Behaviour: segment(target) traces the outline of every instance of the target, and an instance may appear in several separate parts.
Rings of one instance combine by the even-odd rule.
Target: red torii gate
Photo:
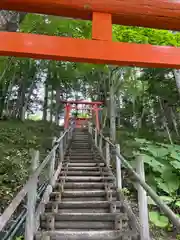
[[[0,0],[0,9],[56,15],[68,17],[92,20],[92,40],[82,39],[77,39],[61,37],[32,34],[20,33],[0,32],[0,55],[6,56],[29,57],[40,59],[47,59],[71,61],[95,63],[122,65],[134,65],[142,67],[155,67],[180,68],[180,48],[175,47],[155,46],[146,44],[121,43],[112,41],[112,23],[118,24],[149,27],[176,30],[180,30],[179,20],[180,18],[180,1],[156,0],[120,0],[106,0],[102,1],[98,0],[77,0],[73,1],[65,0]]]
[[[96,120],[96,127],[98,131],[100,130],[99,113],[100,110],[102,110],[102,108],[98,107],[103,104],[103,102],[97,101],[92,102],[82,101],[68,101],[62,100],[61,103],[65,104],[65,108],[64,125],[65,129],[67,129],[69,127],[70,113],[72,109],[78,109],[77,106],[77,105],[87,105],[91,106],[91,110],[94,111]],[[75,121],[75,126],[78,127],[80,126],[82,121],[85,121],[91,119],[89,118],[80,118],[78,117],[74,119]],[[76,106],[72,106],[72,105],[76,105]]]

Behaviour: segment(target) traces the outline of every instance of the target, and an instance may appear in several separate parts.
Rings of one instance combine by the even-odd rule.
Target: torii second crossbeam
[[[123,43],[99,40],[93,40],[77,39],[62,37],[51,36],[30,34],[18,33],[0,32],[0,39],[2,39],[0,46],[0,55],[6,56],[27,57],[39,59],[47,59],[71,61],[80,62],[85,62],[103,64],[112,64],[126,66],[155,67],[176,68],[180,68],[180,48],[173,47],[159,46],[154,46],[147,44],[143,44]]]

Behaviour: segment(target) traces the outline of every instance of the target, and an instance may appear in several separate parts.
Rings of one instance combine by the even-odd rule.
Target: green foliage
[[[116,25],[113,27],[114,39],[116,39],[118,41],[123,42],[127,42],[140,43],[156,45],[167,46],[180,46],[180,34],[178,33],[173,33],[169,31],[165,30],[161,30],[145,28],[141,27],[134,27],[120,26]]]
[[[17,236],[15,240],[24,240],[24,237],[23,236],[19,236],[18,238]]]
[[[169,222],[168,218],[162,215],[160,215],[160,213],[155,211],[151,211],[150,213],[149,211],[149,217],[151,222],[153,222],[155,226],[162,228],[164,228],[168,226]]]
[[[50,35],[61,36],[66,36],[77,38],[90,38],[91,36],[91,21],[71,20],[54,16],[47,16],[42,15],[28,14],[25,19],[21,24],[20,28],[22,33],[23,32],[27,32]]]
[[[180,235],[179,233],[176,237],[177,240],[180,240]]]
[[[169,205],[174,211],[178,213],[180,208],[180,201],[179,197],[180,185],[180,173],[179,175],[180,170],[179,166],[180,162],[179,153],[180,155],[180,147],[177,145],[172,145],[154,142],[136,138],[135,140],[139,145],[139,151],[143,156],[143,160],[144,158],[147,180],[146,178],[147,182],[151,187],[153,182],[153,187],[156,191],[160,197],[162,201]],[[155,203],[149,197],[148,202],[151,208],[156,210],[150,211],[149,216],[151,221],[158,227],[163,228],[169,226],[169,220],[162,214],[158,210]]]
[[[14,195],[24,183],[28,176],[29,172],[29,168],[31,159],[30,154],[30,149],[39,149],[42,154],[46,153],[48,148],[51,148],[51,143],[53,135],[57,134],[57,138],[59,135],[59,128],[47,123],[40,121],[25,121],[24,123],[16,121],[0,121],[0,157],[1,155],[0,164],[0,200],[1,206],[0,211],[7,205]]]

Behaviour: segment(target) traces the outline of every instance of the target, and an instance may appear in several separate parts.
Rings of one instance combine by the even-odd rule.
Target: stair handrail
[[[157,205],[172,222],[177,228],[177,230],[180,230],[180,220],[176,215],[168,206],[164,201],[160,199],[160,198],[152,188],[142,179],[138,173],[136,173],[131,165],[122,155],[117,149],[116,144],[114,144],[107,138],[103,135],[101,131],[99,131],[95,128],[91,128],[93,127],[90,125],[89,126],[89,131],[93,138],[93,132],[95,133],[95,136],[94,136],[96,139],[98,136],[103,138],[105,142],[108,142],[115,150],[115,154],[119,160],[133,175],[135,179],[141,186],[149,195],[152,199]],[[97,143],[97,139],[95,140]]]
[[[51,150],[40,165],[37,168],[30,176],[27,182],[17,194],[9,205],[0,217],[0,232],[2,231],[10,219],[11,217],[25,197],[30,190],[31,188],[31,184],[33,183],[34,179],[38,178],[42,171],[47,165],[50,161],[52,156],[57,149],[58,149],[60,144],[64,139],[67,135],[72,134],[73,127],[68,128],[70,129],[65,130],[61,136],[59,138],[54,144]]]

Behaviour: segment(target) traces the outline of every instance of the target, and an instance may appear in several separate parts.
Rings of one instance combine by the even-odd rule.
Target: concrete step
[[[74,220],[76,221],[55,221],[54,226],[55,229],[76,229],[81,230],[85,229],[91,231],[89,230],[98,229],[114,229],[114,222],[112,221],[107,222],[89,221],[80,221]],[[44,221],[41,220],[41,224],[40,225],[42,229],[48,229],[48,225],[46,220]]]
[[[99,171],[69,171],[69,168],[67,171],[61,171],[60,175],[62,175],[66,172],[67,174],[67,176],[100,176],[101,174],[101,172]],[[112,172],[111,174],[108,172],[102,172],[102,175],[105,176],[112,176]]]
[[[67,183],[68,182],[103,182],[103,181],[107,182],[105,181],[110,182],[114,182],[115,180],[115,178],[111,176],[105,177],[101,177],[93,176],[89,177],[85,176],[69,176],[63,177],[65,176],[61,176],[60,175],[59,180],[61,180],[65,179]]]
[[[82,191],[72,190],[71,191],[65,190],[62,194],[62,200],[65,201],[103,201],[107,200],[107,196],[105,192],[106,191],[98,190],[92,190],[88,191],[86,190]],[[57,199],[58,195],[58,193],[54,192],[51,193],[51,198],[53,199]],[[112,200],[116,200],[116,191],[112,192]]]
[[[63,196],[62,201],[66,202],[64,201],[69,201],[67,202],[72,201],[80,202],[85,201],[85,202],[88,201],[106,201],[107,199],[107,198],[102,196],[101,198],[101,196],[97,197],[93,196],[92,197],[90,196],[84,197],[78,196],[80,197],[64,197]],[[113,200],[114,201],[117,199],[114,197]]]
[[[92,189],[96,190],[94,189],[99,189],[104,190],[105,188],[105,184],[100,182],[71,182],[73,183],[69,182],[65,182],[64,187],[64,189],[88,189],[86,190],[91,189],[92,191]],[[57,185],[58,188],[60,184],[57,183],[58,187]]]
[[[90,159],[94,157],[95,156],[91,153],[88,154],[83,152],[82,153],[78,152],[74,153],[70,152],[70,159],[75,159],[82,158],[86,158],[84,159],[90,158]]]
[[[89,222],[93,221],[97,222],[101,221],[103,222],[107,222],[112,221],[113,223],[116,219],[127,220],[127,218],[126,214],[122,213],[83,213],[79,212],[81,213],[45,213],[41,215],[41,220],[44,221],[45,221],[51,218],[52,217],[54,217],[54,221],[85,221]]]
[[[58,213],[110,213],[110,208],[111,204],[116,205],[116,211],[119,212],[123,212],[123,203],[121,202],[112,202],[112,203],[108,201],[85,201],[87,202],[81,201],[67,201],[63,202],[51,201],[45,206],[45,212],[53,212],[56,208]]]
[[[72,163],[94,163],[98,164],[99,163],[103,163],[102,159],[101,161],[100,159],[95,161],[93,158],[75,158],[77,159],[73,158],[70,158],[69,162]]]
[[[72,143],[71,146],[70,150],[73,151],[87,149],[90,151],[92,150],[90,149],[93,149],[92,143],[91,145],[90,143],[82,144],[86,141],[84,141],[81,143],[76,144]]]
[[[121,205],[123,204],[119,201],[115,202],[103,201],[85,201],[87,202],[82,201],[76,202],[78,201],[66,201],[64,202],[63,200],[59,202],[52,201],[48,201],[50,202],[46,204],[46,208],[49,209],[58,204],[58,209],[75,209],[79,208],[84,209],[90,208],[91,209],[105,208],[109,208],[110,206],[110,204],[116,204],[118,208],[119,207],[123,206]]]
[[[89,166],[85,167],[87,166],[81,167],[76,166],[78,167],[74,166],[76,167],[70,167],[69,165],[68,170],[69,171],[98,171],[99,169],[99,167],[97,166]],[[107,170],[109,169],[107,168],[102,168]],[[64,168],[61,169],[64,170]]]
[[[92,189],[94,190],[84,190],[86,191],[78,190],[65,190],[62,194],[63,197],[105,197],[106,195],[106,194],[105,190],[96,190]],[[114,191],[108,191],[111,192],[113,196],[116,196],[116,192]],[[52,194],[56,194],[56,192],[52,192]]]
[[[71,162],[67,165],[70,167],[94,167],[98,166],[98,163],[94,162],[90,162],[92,163],[88,162],[83,163],[81,162]],[[102,162],[100,163],[99,163],[101,167],[104,167],[106,165],[104,164],[106,163]]]
[[[48,231],[38,232],[36,235],[36,240],[37,240],[45,239],[46,236],[49,236],[51,240],[125,240],[132,239],[133,235],[134,236],[134,240],[138,238],[135,238],[136,234],[135,231],[127,231],[107,230],[87,231],[81,231],[65,230],[60,230],[58,231]]]
[[[110,209],[108,208],[98,208],[94,209],[88,208],[74,208],[68,209],[62,208],[64,209],[58,209],[58,213],[62,214],[69,213],[109,213],[110,211]],[[52,209],[48,208],[46,210],[45,208],[45,213],[48,213],[52,212]]]
[[[90,190],[88,193],[84,193],[87,191],[66,191],[62,193],[61,197],[62,201],[95,201],[106,201],[107,199],[107,197],[105,193],[106,192],[102,193],[99,191],[96,193],[90,193]],[[59,201],[60,197],[60,193],[58,192],[52,192],[50,195],[50,201]],[[115,192],[112,196],[112,201],[117,201]]]

